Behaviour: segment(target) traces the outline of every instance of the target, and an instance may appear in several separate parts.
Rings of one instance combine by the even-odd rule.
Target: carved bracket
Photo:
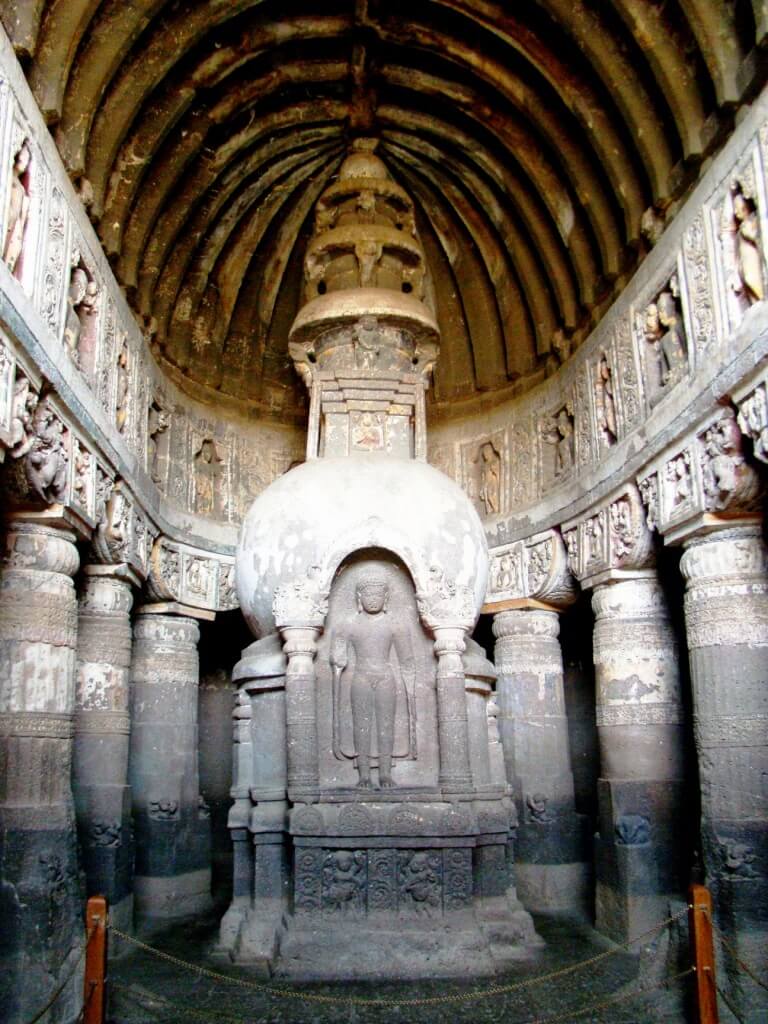
[[[721,409],[690,437],[667,450],[639,475],[638,483],[647,511],[648,525],[659,530],[667,543],[678,543],[697,531],[713,528],[720,520],[747,517],[759,513],[760,481],[754,469],[747,464],[742,449],[742,438],[733,408],[726,407]]]
[[[229,610],[238,606],[235,589],[234,560],[223,557],[213,557],[207,552],[171,541],[162,535],[155,542],[151,553],[147,589],[150,596],[160,601],[172,601],[187,606],[219,611]]]
[[[562,528],[570,569],[583,585],[589,587],[614,575],[646,569],[652,566],[654,559],[652,535],[648,526],[640,492],[635,484],[629,483],[611,497],[607,502],[564,524]]]
[[[309,627],[319,629],[324,623],[328,608],[328,592],[320,589],[317,567],[311,567],[305,576],[283,583],[276,589],[273,600],[273,613],[278,630],[287,627]]]
[[[569,569],[565,546],[559,532],[548,530],[526,539],[492,550],[486,604],[495,606],[501,602],[520,600],[534,600],[564,607],[573,601],[576,591],[575,583]]]

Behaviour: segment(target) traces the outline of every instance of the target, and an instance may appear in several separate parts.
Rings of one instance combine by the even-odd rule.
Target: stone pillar
[[[617,941],[628,941],[664,917],[667,896],[680,894],[683,884],[681,857],[682,852],[684,747],[677,644],[668,616],[664,595],[652,569],[628,578],[595,585],[592,602],[595,615],[594,652],[597,697],[596,708],[601,764],[598,792],[599,832],[596,841],[596,926]]]
[[[525,907],[542,912],[550,911],[586,910],[589,897],[589,870],[584,819],[575,813],[574,790],[564,698],[562,656],[559,641],[559,618],[557,612],[536,607],[521,607],[496,613],[493,620],[499,713],[499,724],[509,780],[513,787],[519,819],[515,858],[518,893]]]
[[[319,771],[314,660],[320,627],[304,626],[286,626],[281,629],[287,662],[285,686],[287,743],[287,775],[289,798],[295,802],[316,800],[319,794]]]
[[[473,787],[469,755],[469,737],[464,669],[461,656],[465,649],[465,631],[458,627],[435,626],[435,651],[438,659],[437,674],[437,700],[440,755],[439,783],[445,796],[471,792]]]
[[[128,785],[128,761],[130,728],[129,691],[132,635],[129,615],[133,600],[131,575],[125,566],[90,565],[85,568],[79,606],[75,708],[75,736],[73,758],[73,789],[88,895],[104,895],[108,901],[111,919],[121,930],[131,930],[133,917],[133,848],[130,789]]]
[[[760,965],[764,960],[768,927],[768,557],[759,525],[727,528],[687,540],[680,568],[687,582],[685,609],[693,695],[694,724],[700,776],[703,856],[707,883],[713,890],[718,921],[745,960]],[[766,997],[751,982],[743,980],[743,991],[730,993],[749,1020],[761,1019],[768,1003],[755,1004],[758,996]],[[735,967],[724,953],[727,967]]]
[[[79,565],[74,532],[21,517],[10,522],[6,540],[6,559],[0,579],[0,904],[0,985],[3,1019],[13,1024],[30,1020],[76,964],[82,944],[82,894],[79,881],[74,814],[70,780],[75,684],[75,652],[77,633],[77,604],[72,578]],[[73,1020],[80,1006],[82,971],[77,969],[71,982],[59,998],[50,1020]]]
[[[210,825],[207,808],[201,803],[199,788],[197,719],[199,668],[197,645],[200,630],[194,618],[181,614],[164,614],[165,605],[141,607],[135,619],[131,706],[130,778],[136,833],[136,873],[134,886],[137,915],[149,918],[181,917],[205,911],[210,905]]]

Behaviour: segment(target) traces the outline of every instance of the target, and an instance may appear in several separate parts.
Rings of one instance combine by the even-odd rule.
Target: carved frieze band
[[[73,720],[71,715],[40,712],[36,713],[26,712],[6,712],[0,714],[0,735],[67,739],[73,735]]]

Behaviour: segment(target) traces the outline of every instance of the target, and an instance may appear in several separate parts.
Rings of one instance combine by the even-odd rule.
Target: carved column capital
[[[101,563],[115,565],[123,563],[129,566],[141,579],[145,579],[149,570],[149,554],[157,531],[146,517],[124,482],[120,480],[112,486],[108,478],[104,477],[102,481],[103,515],[93,536],[93,551],[95,560]]]
[[[768,382],[763,381],[738,402],[738,415],[737,420],[740,430],[752,439],[754,456],[764,462],[768,462]]]
[[[721,408],[689,437],[668,449],[638,475],[638,483],[646,506],[649,524],[663,535],[666,543],[679,543],[696,534],[719,528],[728,520],[758,518],[760,509],[761,483],[754,469],[747,464],[743,451],[742,438],[733,408]]]
[[[649,569],[654,563],[653,541],[647,522],[640,492],[634,483],[628,483],[603,503],[577,518],[565,523],[562,528],[570,568],[583,587],[588,588],[611,579],[618,579]]]
[[[558,607],[566,607],[575,599],[576,586],[569,567],[565,546],[561,536],[556,530],[547,530],[530,537],[492,550],[488,592],[484,611],[493,613],[512,602],[535,601]]]
[[[212,556],[206,551],[173,541],[163,535],[155,540],[150,557],[147,590],[150,596],[160,601],[176,602],[183,606],[222,611],[237,607],[234,560],[221,556]]]
[[[276,588],[273,600],[273,612],[276,624],[281,631],[287,627],[297,627],[322,628],[328,609],[328,593],[321,590],[314,576],[307,574],[306,576],[294,579],[281,584]]]
[[[497,640],[539,638],[550,640],[555,640],[559,637],[560,627],[558,612],[532,608],[521,608],[498,612],[494,614],[492,629],[493,633]]]
[[[35,570],[60,574],[70,577],[77,571],[80,563],[79,555],[75,544],[76,534],[67,528],[49,525],[43,520],[36,520],[31,517],[18,518],[14,517],[11,521],[6,537],[6,550],[5,563],[8,569]]]

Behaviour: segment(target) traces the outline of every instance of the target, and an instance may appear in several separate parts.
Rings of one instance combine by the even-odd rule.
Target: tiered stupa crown
[[[360,139],[342,165],[337,180],[326,189],[316,204],[314,230],[304,262],[304,301],[291,330],[289,348],[296,367],[310,390],[307,458],[379,451],[407,458],[426,458],[424,393],[438,350],[439,335],[433,312],[432,290],[424,252],[416,230],[413,204],[406,192],[391,179],[384,163],[374,154],[374,140]]]

